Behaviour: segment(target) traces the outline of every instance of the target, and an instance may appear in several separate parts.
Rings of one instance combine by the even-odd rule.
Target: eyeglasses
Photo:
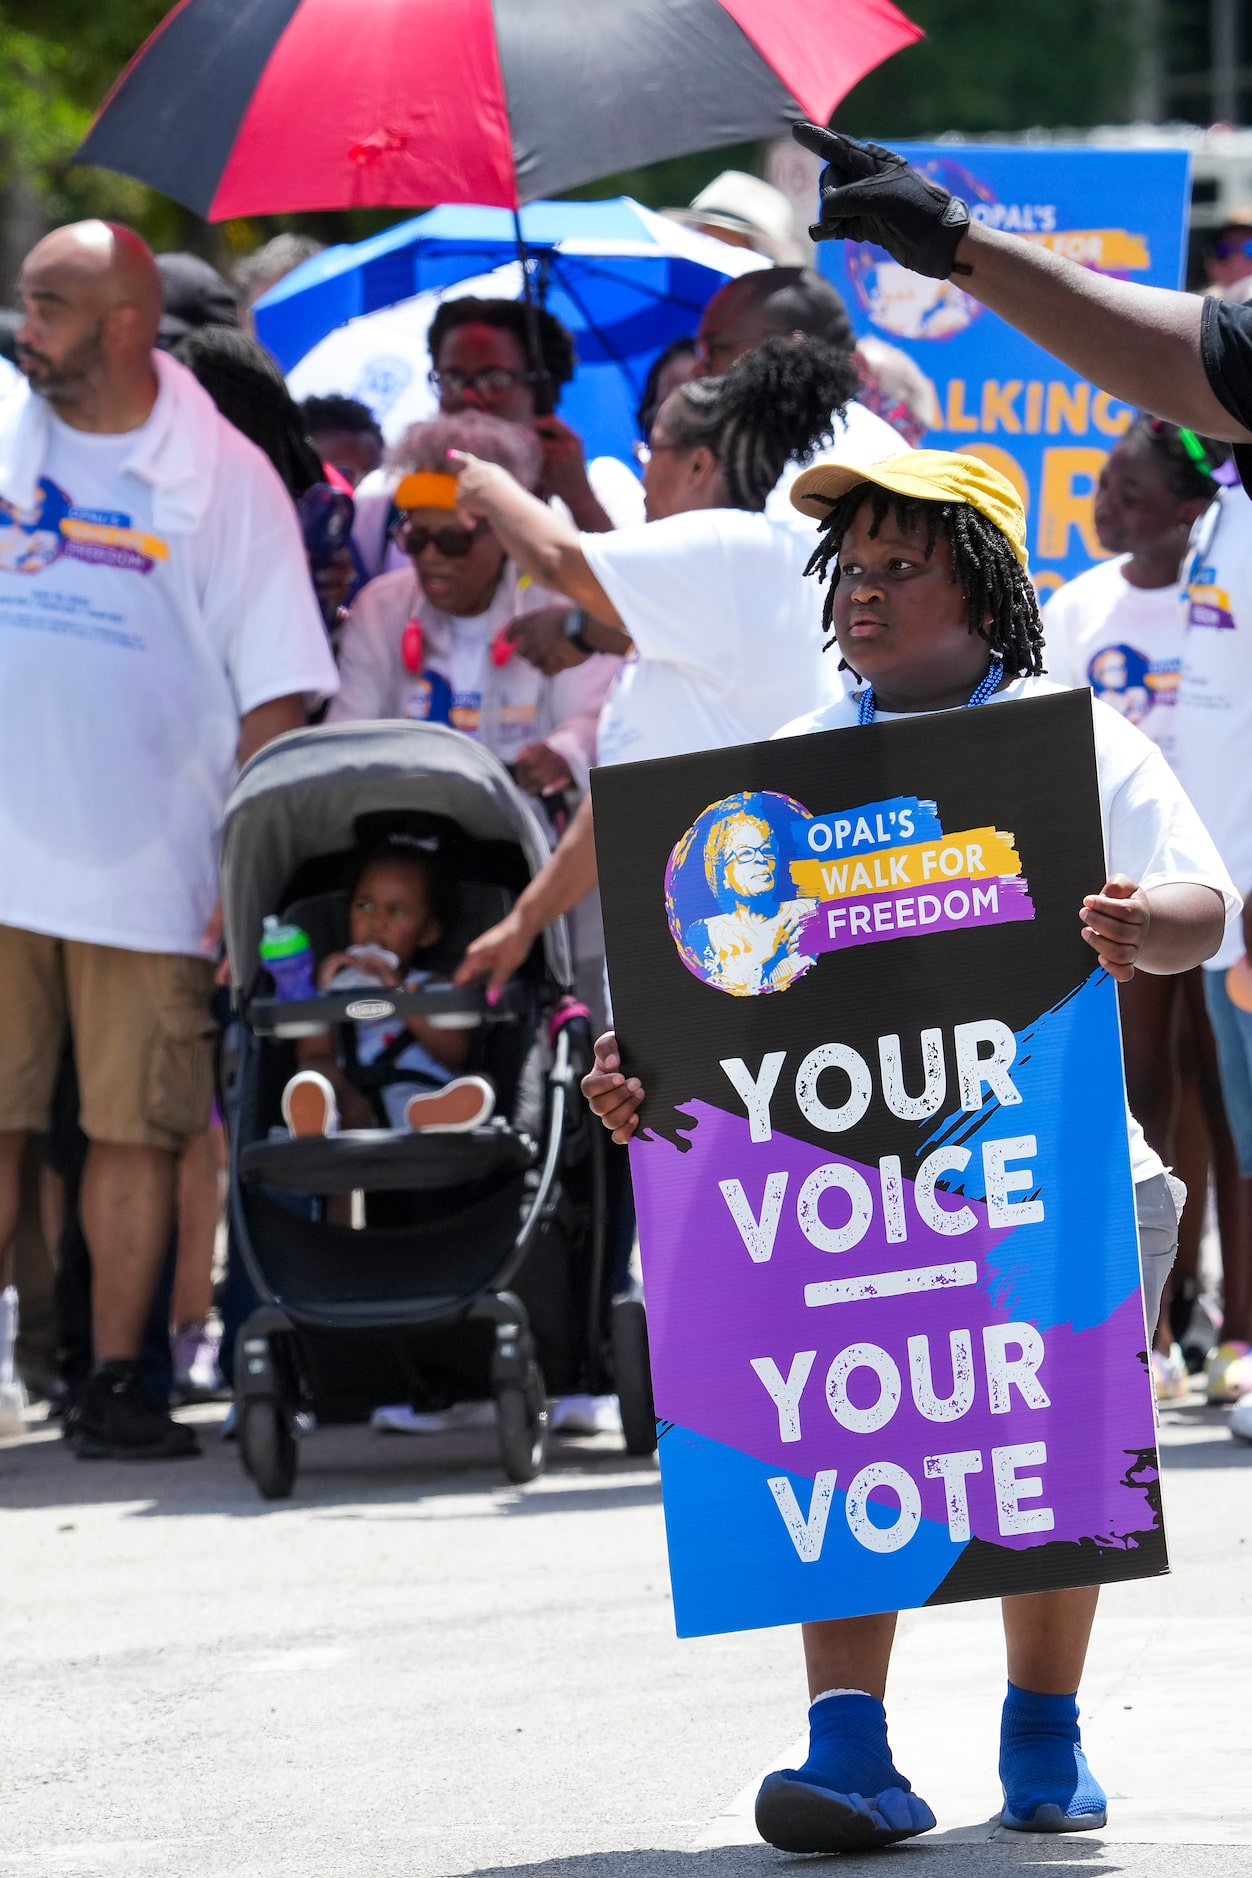
[[[392,537],[400,548],[412,558],[418,559],[432,544],[445,559],[460,559],[468,555],[472,547],[488,530],[488,522],[482,518],[470,529],[451,527],[432,530],[402,518],[392,530]]]
[[[534,374],[501,367],[490,367],[468,374],[452,368],[442,369],[432,368],[428,375],[428,382],[438,393],[458,396],[471,388],[477,396],[487,400],[499,399],[517,385],[533,385]]]
[[[727,856],[727,863],[741,865],[756,863],[764,864],[771,863],[774,858],[772,846],[766,844],[752,847],[741,847],[730,850]]]
[[[1241,237],[1219,237],[1213,244],[1212,252],[1215,258],[1223,261],[1240,256],[1252,259],[1252,235]]]

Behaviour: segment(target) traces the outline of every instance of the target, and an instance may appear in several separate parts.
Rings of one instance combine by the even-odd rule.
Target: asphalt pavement
[[[219,1436],[220,1408],[189,1411],[206,1437],[203,1459],[162,1465],[78,1463],[47,1426],[0,1445],[0,1875],[11,1878],[403,1878],[773,1878],[798,1866],[755,1838],[750,1801],[760,1774],[793,1758],[806,1713],[796,1633],[785,1629],[679,1643],[673,1633],[656,1466],[627,1459],[613,1437],[554,1442],[549,1472],[525,1489],[502,1484],[490,1431],[411,1439],[358,1428],[319,1431],[306,1441],[293,1500],[263,1504]],[[977,1604],[906,1616],[888,1705],[897,1760],[939,1814],[938,1831],[886,1854],[838,1860],[840,1870],[912,1878],[991,1878],[1048,1873],[1060,1878],[1211,1878],[1252,1870],[1252,1457],[1197,1395],[1162,1416],[1172,1576],[1106,1591],[1082,1699],[1086,1747],[1111,1800],[1106,1832],[1053,1838],[997,1830],[996,1735],[1004,1672],[997,1611]]]

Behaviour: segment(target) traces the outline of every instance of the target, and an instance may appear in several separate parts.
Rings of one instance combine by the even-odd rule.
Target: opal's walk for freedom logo
[[[669,929],[686,967],[703,982],[737,997],[783,990],[811,968],[820,954],[907,936],[1031,920],[1036,916],[1012,833],[985,826],[944,833],[936,802],[906,795],[816,817],[789,796],[766,791],[729,796],[707,807],[675,845],[666,870],[665,895]]]

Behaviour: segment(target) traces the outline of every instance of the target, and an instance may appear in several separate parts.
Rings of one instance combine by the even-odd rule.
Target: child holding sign
[[[831,576],[824,619],[859,687],[852,695],[784,728],[783,737],[1060,691],[1042,676],[1042,631],[1027,568],[1024,512],[1012,484],[975,457],[915,451],[863,469],[825,463],[802,473],[793,487],[792,502],[822,525],[809,571]],[[1083,938],[1109,976],[1123,983],[1138,969],[1161,975],[1185,971],[1213,954],[1241,903],[1206,832],[1154,745],[1098,700],[1092,706],[1108,879],[1077,908]],[[763,1837],[784,1851],[821,1853],[871,1848],[927,1831],[935,1816],[891,1762],[883,1702],[897,1616],[884,1613],[803,1625],[811,1704],[809,1756],[802,1767],[768,1775],[757,1799],[757,1823]],[[1091,1586],[1003,1599],[1009,1678],[1001,1729],[1002,1824],[1027,1831],[1076,1831],[1104,1825],[1107,1803],[1082,1754],[1076,1696],[1099,1593]],[[1148,1322],[1153,1323],[1175,1251],[1180,1193],[1131,1116],[1128,1121]],[[615,1035],[598,1041],[596,1067],[582,1082],[592,1107],[620,1143],[635,1133],[644,1092],[622,1069]]]

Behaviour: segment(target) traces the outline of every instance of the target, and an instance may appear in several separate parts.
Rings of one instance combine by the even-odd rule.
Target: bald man
[[[46,1129],[65,1034],[73,1036],[82,1126],[90,1142],[80,1204],[92,1261],[95,1370],[74,1407],[71,1438],[80,1457],[167,1457],[196,1452],[196,1438],[140,1387],[134,1363],[171,1227],[177,1157],[209,1121],[218,831],[235,767],[275,734],[304,725],[303,695],[332,693],[337,683],[291,503],[267,460],[223,418],[189,372],[153,348],[163,302],[154,256],[132,230],[94,220],[55,230],[30,252],[19,275],[18,363],[26,380],[0,405],[0,1253],[17,1222],[19,1164],[28,1135]]]

